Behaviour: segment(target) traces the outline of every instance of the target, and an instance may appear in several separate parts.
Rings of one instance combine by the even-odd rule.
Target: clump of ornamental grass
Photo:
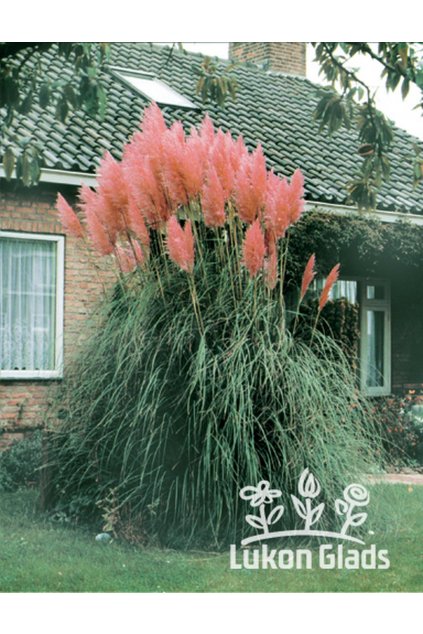
[[[307,467],[320,482],[323,498],[333,501],[349,481],[372,470],[379,449],[365,403],[357,391],[355,378],[338,345],[313,327],[297,329],[301,307],[315,274],[313,254],[306,264],[294,318],[287,329],[284,286],[289,227],[299,219],[303,210],[303,177],[297,169],[290,182],[267,170],[261,146],[249,153],[242,140],[215,130],[209,118],[187,136],[179,122],[167,129],[159,109],[154,105],[146,111],[142,128],[125,148],[120,164],[107,154],[100,166],[97,191],[82,187],[78,215],[61,196],[57,203],[64,227],[73,236],[87,240],[100,256],[112,255],[121,273],[96,318],[101,324],[69,369],[51,414],[60,418],[51,447],[51,466],[55,474],[54,503],[75,515],[102,518],[106,529],[171,546],[220,546],[245,534],[245,504],[239,497],[240,488],[266,480],[287,494],[294,493],[298,476]],[[329,274],[318,304],[316,324],[338,274],[338,264]],[[283,521],[294,525],[298,518],[287,505]],[[333,529],[334,516],[329,512],[319,526]]]

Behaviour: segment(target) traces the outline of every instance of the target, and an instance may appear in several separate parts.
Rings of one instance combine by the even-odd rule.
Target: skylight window
[[[129,69],[115,67],[111,69],[114,75],[132,87],[143,95],[161,105],[169,105],[186,108],[194,109],[198,108],[195,104],[150,73]]]

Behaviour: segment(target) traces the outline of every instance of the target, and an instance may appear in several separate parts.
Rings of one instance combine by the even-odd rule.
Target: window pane
[[[119,73],[118,74],[133,86],[151,99],[160,104],[165,104],[177,106],[181,106],[187,108],[196,108],[195,104],[180,94],[164,83],[154,78],[148,78],[129,74]]]
[[[332,299],[339,299],[344,298],[348,300],[349,302],[354,304],[357,303],[357,281],[342,280],[338,280],[333,286],[331,290],[330,297]]]
[[[366,285],[366,295],[367,299],[372,300],[382,299],[381,300],[385,299],[385,289],[383,285]]]
[[[382,387],[384,383],[384,311],[380,311],[366,310],[367,321],[366,325],[367,329],[367,387]]]
[[[330,292],[329,297],[330,300],[334,300],[343,298],[347,299],[350,303],[354,304],[358,302],[357,295],[357,281],[351,280],[338,280],[333,286]],[[315,280],[313,285],[314,289],[320,293],[323,289],[325,283],[325,279],[320,278]]]
[[[53,370],[55,366],[55,347],[56,271],[56,243],[51,241],[29,240],[2,238],[0,242],[0,370]]]

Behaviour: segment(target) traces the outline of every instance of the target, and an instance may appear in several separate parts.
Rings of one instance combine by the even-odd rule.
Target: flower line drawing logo
[[[245,517],[247,524],[262,532],[244,539],[240,542],[244,546],[251,543],[273,538],[296,536],[304,536],[327,537],[364,544],[362,540],[347,533],[351,527],[357,527],[363,524],[367,518],[367,513],[363,510],[369,503],[370,497],[366,488],[362,484],[352,483],[343,490],[343,497],[335,500],[335,512],[345,519],[340,532],[319,530],[316,526],[321,518],[325,508],[325,504],[315,502],[321,491],[320,483],[307,467],[301,474],[298,484],[298,496],[291,494],[291,499],[296,513],[304,522],[304,528],[291,530],[273,530],[274,525],[282,518],[285,508],[283,504],[277,504],[268,512],[269,505],[282,496],[282,491],[270,488],[270,483],[265,480],[260,481],[257,486],[246,486],[240,490],[240,497],[244,500],[248,501],[253,509],[258,510],[258,514],[249,514]]]

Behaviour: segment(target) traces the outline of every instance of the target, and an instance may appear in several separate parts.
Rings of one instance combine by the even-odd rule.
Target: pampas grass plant
[[[296,171],[290,183],[267,171],[261,147],[250,154],[241,141],[215,130],[208,119],[186,138],[180,125],[167,129],[156,106],[147,111],[142,130],[127,147],[121,164],[106,156],[100,172],[97,192],[83,192],[79,211],[92,222],[75,222],[75,213],[62,198],[58,204],[64,226],[80,236],[82,227],[88,225],[88,239],[101,255],[113,252],[120,271],[119,283],[105,298],[96,320],[100,325],[69,368],[48,417],[54,422],[50,458],[54,476],[53,504],[78,517],[102,518],[108,530],[173,547],[219,547],[240,537],[244,528],[245,506],[239,496],[240,488],[266,480],[287,494],[293,493],[301,471],[307,467],[320,482],[324,498],[335,499],[347,483],[372,469],[380,448],[364,401],[357,390],[356,379],[336,342],[313,329],[301,328],[301,338],[295,332],[302,303],[314,274],[314,257],[310,259],[305,271],[292,332],[287,327],[284,284],[289,227],[300,218],[303,207],[302,175]],[[329,297],[329,283],[319,304],[319,314]],[[283,520],[295,524],[295,514],[287,508]],[[333,528],[334,515],[321,520]],[[330,283],[336,281],[337,267]]]

